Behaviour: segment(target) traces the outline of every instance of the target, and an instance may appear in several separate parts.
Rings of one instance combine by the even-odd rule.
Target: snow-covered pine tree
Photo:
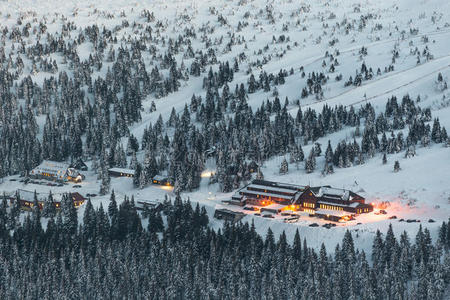
[[[308,158],[305,163],[305,171],[308,173],[312,173],[315,169],[316,165],[316,161],[314,148],[312,148],[308,157]]]
[[[279,173],[283,175],[288,173],[288,163],[286,159],[287,158],[284,158],[280,166]]]

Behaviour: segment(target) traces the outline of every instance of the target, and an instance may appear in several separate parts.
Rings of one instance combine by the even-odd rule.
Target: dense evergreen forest
[[[108,207],[95,209],[88,200],[82,222],[78,222],[77,211],[66,196],[60,211],[47,211],[44,218],[36,207],[29,213],[21,213],[17,205],[8,208],[6,197],[0,207],[0,299],[366,299],[441,299],[450,283],[450,221],[441,225],[438,240],[433,243],[428,229],[420,227],[415,237],[409,237],[405,231],[398,239],[391,228],[384,234],[378,231],[374,240],[372,254],[367,254],[357,248],[349,230],[331,256],[323,244],[319,252],[310,248],[297,231],[291,244],[284,233],[276,238],[270,228],[265,237],[259,236],[252,223],[226,224],[218,232],[210,229],[206,210],[183,200],[177,195],[173,202],[167,198],[161,210],[145,209],[141,214],[136,211],[133,198],[127,198],[118,206],[113,192]],[[42,223],[44,219],[47,225],[44,231]]]
[[[185,27],[176,38],[168,36],[168,28],[149,11],[143,10],[135,23],[126,21],[112,29],[95,25],[78,27],[72,22],[63,19],[56,32],[48,32],[46,20],[25,22],[29,14],[20,15],[15,26],[0,28],[0,65],[0,178],[19,173],[25,175],[43,160],[70,161],[80,157],[90,161],[102,182],[100,193],[107,194],[110,189],[107,169],[113,167],[128,167],[136,171],[135,186],[142,188],[158,173],[167,173],[178,192],[198,189],[205,159],[212,156],[217,164],[217,172],[211,183],[219,183],[220,191],[229,192],[248,179],[247,165],[251,160],[260,164],[276,155],[288,155],[290,164],[303,167],[308,174],[317,169],[315,158],[322,153],[318,143],[309,154],[303,154],[302,145],[316,143],[317,139],[353,126],[355,141],[346,140],[327,148],[327,159],[322,171],[324,175],[334,172],[334,167],[343,168],[363,163],[377,153],[388,154],[404,151],[407,157],[413,156],[417,145],[426,147],[432,143],[450,144],[447,132],[436,117],[433,121],[430,108],[420,108],[420,96],[412,100],[408,94],[400,100],[393,96],[389,98],[385,111],[377,114],[370,102],[359,107],[324,106],[321,112],[302,107],[301,100],[312,95],[322,100],[322,88],[338,66],[339,50],[324,54],[323,65],[330,65],[330,72],[313,71],[306,74],[303,67],[271,73],[259,68],[272,59],[270,55],[263,61],[250,62],[244,82],[234,82],[235,74],[242,71],[249,58],[239,52],[228,61],[221,61],[217,58],[222,45],[228,53],[246,41],[240,36],[223,37],[215,41],[206,33],[214,31],[212,24],[199,28]],[[156,122],[143,123],[144,131],[133,132],[135,126],[142,122],[142,114],[158,114],[158,107],[152,99],[162,99],[197,77],[202,79],[202,86],[181,111],[172,110],[171,115],[155,117]],[[306,86],[299,90],[297,99],[291,100],[279,93],[277,87],[285,84],[286,78],[295,76],[297,82],[306,81]],[[376,76],[371,67],[363,63],[349,84],[357,85]],[[258,91],[265,91],[260,107],[250,107],[247,102],[249,95]],[[93,51],[83,60],[79,48],[87,44]],[[273,40],[273,45],[284,45],[288,39],[284,34]],[[121,34],[128,30],[139,33],[134,38]],[[227,24],[224,16],[218,15],[220,26]],[[197,50],[192,45],[195,40],[202,40]],[[359,52],[362,57],[368,54],[364,46]],[[273,8],[269,6],[265,9],[270,16]],[[445,82],[439,72],[438,82]],[[36,42],[27,43],[31,37]]]

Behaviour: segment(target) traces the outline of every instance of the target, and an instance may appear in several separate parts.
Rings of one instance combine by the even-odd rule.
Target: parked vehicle
[[[313,223],[308,226],[310,227],[319,227],[319,224],[315,223]]]
[[[299,217],[289,217],[284,219],[284,223],[296,223],[299,219]]]
[[[397,219],[397,216],[393,215],[394,216],[390,216],[389,219]]]
[[[74,185],[73,188],[81,188],[81,185]]]
[[[264,213],[263,212],[262,217],[267,218],[274,218],[273,214],[271,213],[266,213],[268,212]]]

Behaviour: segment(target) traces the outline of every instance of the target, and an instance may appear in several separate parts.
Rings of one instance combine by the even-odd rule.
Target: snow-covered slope
[[[438,88],[436,81],[439,72],[448,83],[450,75],[450,2],[441,0],[402,1],[368,1],[346,0],[321,1],[205,0],[177,1],[128,1],[116,0],[100,1],[10,0],[0,2],[0,29],[17,26],[17,17],[22,16],[22,24],[29,22],[34,26],[45,19],[48,33],[58,33],[63,22],[73,22],[80,30],[94,24],[111,30],[126,21],[144,26],[150,24],[142,16],[143,9],[154,12],[156,21],[151,22],[154,37],[159,41],[170,38],[177,39],[187,28],[206,29],[191,39],[193,50],[207,51],[205,40],[211,38],[209,47],[215,50],[218,61],[232,63],[241,54],[240,66],[229,85],[232,89],[236,84],[247,83],[251,72],[257,78],[262,70],[276,74],[282,69],[294,71],[286,79],[286,84],[276,86],[280,99],[290,98],[289,112],[295,117],[299,106],[295,103],[297,99],[302,109],[313,108],[320,112],[325,104],[330,106],[341,105],[358,107],[370,102],[378,113],[383,112],[388,98],[394,95],[400,99],[407,93],[415,100],[419,95],[421,100],[418,106],[431,109],[433,117],[439,117],[440,125],[450,129],[450,92]],[[325,184],[357,190],[364,190],[368,202],[390,201],[389,214],[406,219],[420,219],[436,237],[438,224],[450,216],[450,149],[440,144],[432,144],[426,148],[418,147],[416,157],[405,159],[403,152],[388,156],[388,164],[383,165],[379,153],[362,165],[336,169],[334,174],[322,176],[323,156],[318,158],[316,171],[310,174],[305,173],[302,163],[298,171],[292,164],[288,175],[278,175],[278,168],[283,157],[274,157],[264,163],[262,170],[266,179],[301,184],[320,185]],[[399,234],[405,229],[413,235],[420,223],[404,223],[371,214],[359,218],[356,222],[330,229],[308,227],[309,221],[285,225],[280,219],[269,220],[251,216],[244,217],[244,221],[254,221],[259,232],[264,234],[269,226],[277,234],[284,230],[291,239],[297,228],[310,245],[318,247],[323,241],[332,250],[346,229],[356,232],[355,243],[364,249],[370,248],[372,235],[378,229],[385,231],[389,223],[395,224],[394,231]],[[160,115],[167,121],[173,108],[180,114],[193,95],[205,97],[206,91],[202,88],[204,72],[200,77],[191,76],[188,81],[182,81],[178,91],[157,99],[151,94],[143,100],[142,120],[130,126],[130,132],[140,139],[149,122],[155,123]],[[231,195],[219,192],[219,185],[207,185],[208,179],[204,177],[199,190],[182,195],[206,206],[212,218],[214,208]],[[110,185],[119,195],[134,194],[136,198],[163,198],[168,191],[152,186],[136,190],[129,179],[114,179]],[[330,78],[322,87],[323,95],[301,98],[308,76],[302,77],[302,73],[322,72]],[[363,62],[374,71],[373,79],[364,80],[360,86],[343,86],[350,76],[355,77],[355,70],[360,70]],[[114,47],[126,46],[129,40],[139,37],[144,27],[130,26],[118,29],[119,42]],[[353,140],[354,128],[345,128],[316,141],[325,146],[329,139],[334,146],[343,139]],[[273,100],[273,93],[260,90],[249,95],[248,104],[255,110],[267,99]],[[85,41],[76,47],[81,61],[88,59],[95,47],[90,41]],[[94,174],[89,174],[92,183],[83,185],[83,193],[99,192]],[[39,84],[54,74],[45,71],[30,75],[35,83]],[[15,59],[17,55],[12,49],[19,46],[10,40],[4,42],[5,51]],[[194,59],[184,57],[184,49],[174,56],[189,68]],[[0,190],[12,191],[22,185],[9,183],[7,178],[0,186]],[[32,62],[24,56],[25,70],[16,83],[30,74]],[[152,55],[145,49],[143,56],[148,70],[154,65]],[[156,56],[163,55],[167,49],[165,43],[154,44]],[[328,54],[335,54],[339,51],[334,72],[330,72],[331,63]],[[95,75],[104,77],[111,63],[105,62]],[[108,196],[93,199],[94,205],[107,204]],[[403,170],[393,173],[393,164],[398,159]],[[27,46],[37,43],[34,34],[26,39]],[[38,119],[42,131],[46,116],[40,115]],[[68,33],[67,39],[76,39],[77,30]],[[66,68],[69,75],[73,76],[69,66],[60,65],[59,70]],[[305,154],[309,153],[311,144],[303,146]],[[212,226],[220,227],[221,223],[213,219]],[[156,112],[150,112],[152,101],[156,106]],[[56,55],[51,55],[59,64],[62,59]],[[232,39],[234,44],[230,50],[226,46]],[[335,81],[337,74],[342,74],[342,80]],[[218,64],[212,64],[213,71],[218,70]],[[366,48],[367,54],[361,54],[361,47]],[[437,223],[428,223],[428,219],[435,219]],[[37,185],[36,190],[48,189]],[[44,33],[39,39],[47,40]],[[392,65],[394,70],[384,71]]]

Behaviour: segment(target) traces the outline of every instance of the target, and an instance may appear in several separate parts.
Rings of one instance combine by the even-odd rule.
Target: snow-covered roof
[[[159,175],[155,175],[153,178],[153,180],[161,181],[162,180],[167,180],[167,176]]]
[[[249,188],[253,188],[267,190],[270,192],[277,192],[288,193],[293,194],[298,192],[295,190],[285,188],[281,187],[265,186],[266,185],[254,184],[252,183],[247,186],[247,190]]]
[[[44,160],[41,164],[34,168],[31,172],[31,174],[50,173],[60,177],[64,176],[64,175],[69,167],[69,164],[62,162],[58,162],[46,160]]]
[[[116,167],[108,169],[108,171],[121,173],[130,174],[134,175],[135,171],[131,169],[121,168],[117,168]]]
[[[241,193],[247,193],[253,195],[258,195],[268,197],[273,197],[280,198],[288,200],[291,200],[292,198],[292,196],[283,195],[279,194],[270,193],[255,191],[250,190],[246,189],[244,189],[239,192]],[[247,196],[249,195],[244,195]]]
[[[137,202],[135,203],[150,205],[156,205],[160,204],[160,202],[153,200],[147,200],[139,199],[135,201]]]
[[[305,188],[305,186],[298,185],[289,183],[284,183],[269,181],[256,179],[252,181],[252,184],[256,184],[258,185],[274,187],[285,188],[291,190],[304,190]]]
[[[348,200],[349,198],[350,192],[347,190],[334,188],[328,187],[321,187],[318,192],[317,196],[321,197],[322,196],[326,196],[330,197],[335,198],[335,197],[343,200]]]

